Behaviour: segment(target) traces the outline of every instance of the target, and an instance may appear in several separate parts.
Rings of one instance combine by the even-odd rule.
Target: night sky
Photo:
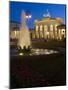
[[[10,1],[10,21],[14,21],[13,22],[15,21],[20,23],[21,21],[21,13],[23,9],[27,14],[33,15],[32,16],[32,18],[27,20],[27,25],[28,23],[29,28],[33,28],[33,23],[35,19],[38,19],[39,20],[43,18],[43,14],[46,14],[47,13],[47,9],[48,10],[52,18],[60,17],[61,18],[64,20],[64,25],[66,21],[65,22],[65,18],[66,14],[65,16],[66,6],[62,4],[46,4],[42,3],[44,4],[38,3],[32,3],[20,2],[16,2]]]

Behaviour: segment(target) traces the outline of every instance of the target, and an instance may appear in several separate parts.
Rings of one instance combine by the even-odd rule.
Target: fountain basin
[[[11,50],[10,55],[13,56],[32,56],[36,55],[34,56],[38,55],[36,56],[41,55],[46,55],[59,53],[59,51],[47,49],[42,49],[36,48],[38,49],[34,49],[26,50],[27,51],[20,49],[22,50],[15,49],[17,50]]]

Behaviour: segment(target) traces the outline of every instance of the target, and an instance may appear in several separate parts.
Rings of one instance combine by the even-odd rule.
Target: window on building
[[[65,34],[65,29],[62,29],[62,34]]]

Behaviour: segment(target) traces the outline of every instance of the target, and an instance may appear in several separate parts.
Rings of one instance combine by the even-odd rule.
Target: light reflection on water
[[[46,49],[31,49],[31,53],[26,54],[22,53],[20,53],[18,54],[23,56],[24,55],[31,55],[29,56],[38,55],[46,55],[56,53],[58,53],[58,51]]]
[[[25,55],[23,53],[19,53],[20,56]]]

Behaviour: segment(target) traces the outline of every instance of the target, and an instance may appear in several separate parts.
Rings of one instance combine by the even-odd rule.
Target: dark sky
[[[61,18],[64,20],[64,24],[65,22],[65,18],[66,14],[65,16],[66,6],[62,4],[47,4],[41,3],[43,4],[39,3],[32,3],[20,2],[16,2],[10,1],[10,21],[14,21],[21,22],[21,13],[23,9],[26,13],[33,15],[32,16],[32,18],[28,20],[27,19],[27,23],[29,27],[29,28],[33,28],[33,23],[35,19],[42,19],[43,18],[43,14],[47,13],[47,9],[48,10],[52,18],[60,17]]]

